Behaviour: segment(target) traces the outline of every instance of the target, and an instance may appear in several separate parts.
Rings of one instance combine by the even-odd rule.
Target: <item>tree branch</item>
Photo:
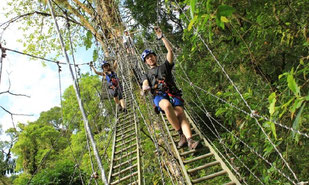
[[[31,16],[35,14],[41,15],[44,16],[51,16],[51,14],[43,12],[35,11],[33,12],[31,12],[17,16],[1,24],[0,27],[2,27],[2,26],[7,24],[7,25],[4,29],[4,30],[12,23],[24,17]],[[69,21],[79,25],[81,25],[80,23],[71,18],[72,19],[68,19]],[[56,15],[56,17],[60,17],[65,19],[67,18],[63,15]]]

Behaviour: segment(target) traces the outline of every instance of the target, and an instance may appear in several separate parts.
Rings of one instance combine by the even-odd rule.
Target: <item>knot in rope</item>
[[[80,71],[81,71],[78,64],[77,66],[76,64],[77,71],[77,75],[80,77],[81,76]]]
[[[3,47],[2,46],[0,43],[0,48],[2,52],[2,53],[1,57],[4,58],[6,57],[6,49]]]
[[[61,68],[60,63],[59,61],[56,62],[58,67],[58,72],[61,72]]]
[[[97,172],[93,172],[93,175],[92,173],[91,178],[98,179],[99,176]]]
[[[253,118],[258,116],[258,112],[256,110],[252,110],[250,114],[250,117]]]
[[[64,13],[66,17],[66,26],[69,30],[70,26],[69,19],[68,18],[68,14],[67,10],[64,10]]]
[[[221,139],[223,138],[219,139],[219,143],[221,144],[225,143],[223,141],[225,140]]]

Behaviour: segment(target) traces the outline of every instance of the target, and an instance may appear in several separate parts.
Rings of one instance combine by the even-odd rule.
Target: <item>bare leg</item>
[[[118,97],[114,97],[114,100],[116,104],[120,104]]]
[[[124,99],[121,99],[120,102],[121,107],[124,109],[125,107],[125,103]]]
[[[190,125],[186,116],[184,112],[184,111],[183,107],[179,106],[175,106],[177,107],[174,107],[175,113],[178,119],[182,130],[187,139],[192,137],[192,133],[191,130]]]
[[[178,131],[180,129],[180,125],[177,117],[175,113],[174,109],[169,101],[165,99],[162,99],[159,103],[159,107],[164,111],[169,122],[170,122],[174,129]]]

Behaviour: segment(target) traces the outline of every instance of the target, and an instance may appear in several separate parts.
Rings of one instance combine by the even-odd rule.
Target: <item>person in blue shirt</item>
[[[101,67],[103,71],[101,72],[97,71],[93,66],[92,61],[90,64],[91,67],[97,75],[101,75],[107,81],[108,89],[109,94],[113,97],[115,102],[119,107],[119,111],[127,112],[127,111],[123,97],[122,86],[116,73],[117,66],[117,62],[116,60],[113,64],[113,67],[111,67],[111,64],[106,61],[103,61],[103,63],[101,66]]]
[[[174,65],[173,60],[174,56],[171,45],[168,40],[164,37],[160,28],[155,27],[155,32],[158,40],[162,40],[168,52],[167,51],[166,61],[162,65],[158,65],[156,53],[148,49],[144,50],[141,56],[142,59],[150,68],[142,80],[142,94],[150,91],[153,96],[153,101],[155,105],[155,109],[157,113],[161,111],[164,112],[168,120],[175,130],[179,133],[180,139],[178,145],[179,148],[184,146],[188,142],[188,147],[192,150],[200,147],[199,142],[192,139],[192,134],[190,125],[186,116],[184,112],[184,102],[181,96],[181,92],[176,86],[172,73],[172,69]]]

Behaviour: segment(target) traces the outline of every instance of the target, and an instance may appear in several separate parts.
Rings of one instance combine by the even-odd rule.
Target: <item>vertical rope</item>
[[[1,55],[0,62],[0,86],[1,84],[1,79],[2,73],[3,61],[3,57],[4,59],[6,55],[5,51],[6,52],[5,48],[2,47],[1,42],[0,44]]]
[[[72,59],[73,61],[76,81],[77,87],[79,83],[78,82],[78,71],[76,71],[76,67],[78,67],[78,65],[76,65],[74,54],[74,51],[72,42],[70,28],[70,24],[68,20],[68,18],[67,11],[65,11],[66,20],[66,24],[67,26],[69,39],[70,47],[72,54]]]

